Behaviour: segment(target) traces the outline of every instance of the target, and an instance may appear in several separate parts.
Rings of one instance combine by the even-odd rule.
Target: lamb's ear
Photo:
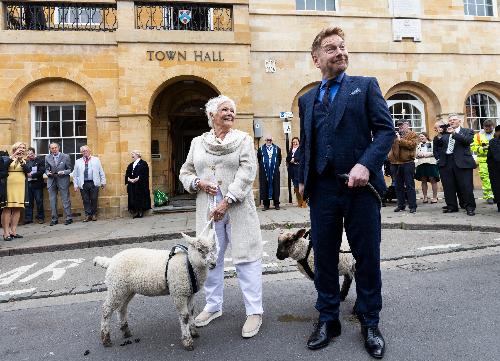
[[[296,234],[297,238],[298,240],[298,238],[302,238],[306,232],[306,229],[300,229]]]

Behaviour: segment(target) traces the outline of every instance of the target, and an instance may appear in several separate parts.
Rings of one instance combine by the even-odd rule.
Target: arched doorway
[[[204,110],[204,106],[209,99],[218,95],[217,91],[209,85],[200,81],[188,79],[178,81],[169,85],[159,93],[153,104],[151,113],[152,117],[152,142],[151,146],[152,160],[153,189],[162,189],[172,196],[186,193],[178,179],[179,171],[187,156],[192,139],[197,136],[209,130],[207,119]]]

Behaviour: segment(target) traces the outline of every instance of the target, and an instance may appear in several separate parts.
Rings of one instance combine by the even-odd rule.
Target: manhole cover
[[[410,264],[398,265],[397,267],[408,271],[415,272],[422,271],[435,270],[436,268],[426,264],[420,263],[408,263]]]

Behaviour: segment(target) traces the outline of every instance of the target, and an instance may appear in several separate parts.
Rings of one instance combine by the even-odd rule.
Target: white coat
[[[262,258],[262,238],[259,219],[257,213],[252,188],[256,176],[257,164],[253,140],[248,134],[238,130],[233,129],[228,132],[223,141],[216,139],[214,131],[207,132],[193,139],[186,161],[181,168],[179,177],[185,189],[191,193],[197,192],[193,187],[195,178],[216,182],[219,186],[223,195],[229,193],[238,200],[231,204],[228,209],[231,226],[231,233],[229,237],[231,244],[233,264],[257,261]],[[209,217],[209,194],[199,190],[196,200],[196,228],[197,234],[201,233]]]

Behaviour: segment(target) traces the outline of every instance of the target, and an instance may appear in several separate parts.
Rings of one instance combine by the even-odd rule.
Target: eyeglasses
[[[266,141],[272,141],[272,139],[266,139]]]

